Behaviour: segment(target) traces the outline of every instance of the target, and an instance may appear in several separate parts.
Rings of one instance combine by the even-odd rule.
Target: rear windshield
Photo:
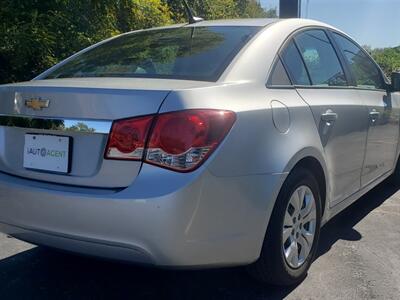
[[[161,78],[212,81],[216,81],[241,48],[259,31],[260,27],[217,26],[213,27],[184,27],[168,29],[143,31],[120,36],[79,55],[58,68],[48,75],[46,79],[63,78],[96,77],[128,77]]]

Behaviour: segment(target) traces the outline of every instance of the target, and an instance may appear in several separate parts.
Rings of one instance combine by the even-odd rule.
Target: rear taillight
[[[194,169],[200,165],[215,149],[231,128],[235,120],[235,115],[232,111],[209,110],[186,110],[188,111],[175,112],[162,114],[157,117],[156,123],[151,133],[147,147],[145,161],[149,163],[172,169],[179,171],[189,171]]]
[[[137,118],[120,120],[113,123],[106,150],[105,158],[112,159],[141,160],[143,156],[146,141],[150,127],[155,116],[146,116]]]
[[[230,111],[216,110],[187,110],[175,112],[166,113],[151,117],[136,118],[114,122],[106,153],[106,158],[121,159],[144,159],[145,162],[178,171],[184,172],[191,171],[200,166],[206,159],[216,148],[226,135],[231,128],[236,118],[235,113]],[[154,118],[154,123],[149,133],[149,128]]]

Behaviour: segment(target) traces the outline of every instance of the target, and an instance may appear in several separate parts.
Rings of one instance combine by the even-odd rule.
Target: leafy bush
[[[28,80],[63,59],[75,52],[105,38],[130,30],[166,24],[172,22],[168,6],[159,0],[82,1],[78,0],[55,0],[51,1],[31,0],[0,1],[0,34],[2,38],[0,44],[0,82]]]
[[[400,46],[393,48],[387,48],[370,50],[370,52],[372,56],[381,67],[388,77],[389,79],[390,77],[392,72],[396,71],[400,71]]]

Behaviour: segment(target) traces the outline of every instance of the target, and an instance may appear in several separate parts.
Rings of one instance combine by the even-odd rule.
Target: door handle
[[[339,115],[331,110],[327,110],[326,112],[321,115],[321,119],[326,122],[332,122],[337,120],[338,116]]]

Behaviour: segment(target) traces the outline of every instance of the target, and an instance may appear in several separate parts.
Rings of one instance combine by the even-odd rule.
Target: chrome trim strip
[[[112,121],[98,120],[71,119],[65,118],[39,117],[35,116],[15,115],[0,115],[0,126],[8,127],[12,127],[34,129],[38,129],[60,131],[69,132],[67,131],[78,132],[94,133],[105,134],[109,134],[112,125]]]

